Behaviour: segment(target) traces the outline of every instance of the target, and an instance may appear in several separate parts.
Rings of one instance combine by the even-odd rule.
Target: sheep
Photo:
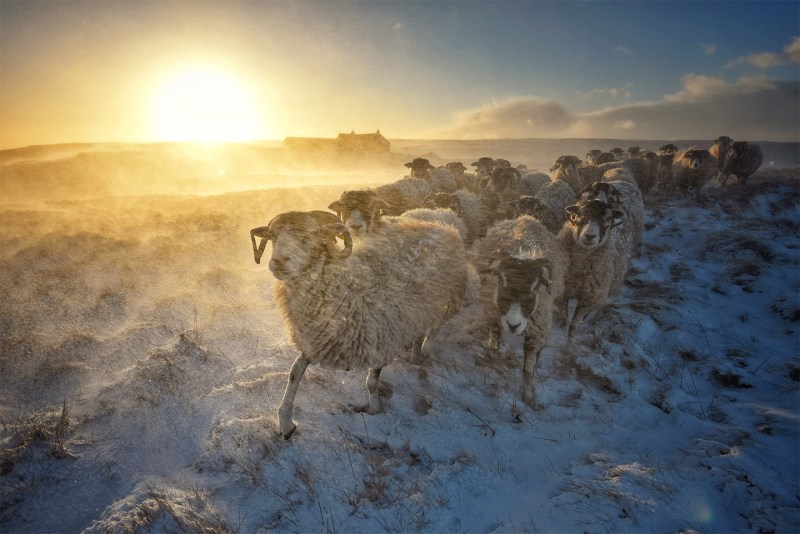
[[[445,166],[454,178],[458,185],[457,189],[467,188],[470,182],[469,178],[465,173],[466,167],[459,161],[454,162],[448,162]]]
[[[664,155],[675,154],[680,150],[678,146],[672,143],[668,143],[663,145],[659,148],[659,155]]]
[[[486,219],[482,209],[478,196],[466,189],[459,189],[452,193],[432,193],[426,197],[423,207],[432,209],[439,208],[452,210],[457,216],[463,220],[467,230],[467,238],[464,242],[468,245],[484,235],[486,230]]]
[[[723,170],[727,153],[733,141],[729,136],[720,136],[715,140],[713,144],[709,149],[709,151],[716,161],[718,174]]]
[[[599,155],[598,155],[594,163],[597,165],[599,165],[607,163],[611,163],[617,161],[615,155],[610,152],[603,152]]]
[[[567,258],[561,242],[534,217],[522,216],[516,219],[498,222],[489,229],[485,238],[480,242],[476,268],[481,275],[481,297],[488,334],[489,351],[496,352],[499,348],[501,332],[515,336],[524,336],[524,353],[522,398],[528,405],[535,405],[534,372],[542,351],[548,343],[552,324],[554,303],[560,301],[564,292],[564,279],[567,266]]]
[[[578,169],[581,163],[580,159],[575,156],[569,155],[559,156],[554,165],[550,169],[552,181],[561,180],[565,181],[573,190],[576,196],[579,194],[584,185],[582,178]]]
[[[640,159],[642,158],[631,158],[620,161],[616,161],[594,165],[583,164],[579,170],[584,185],[603,180],[603,175],[612,169],[621,168],[630,170],[636,183],[644,194],[650,189],[655,182],[655,170],[657,166],[651,161]]]
[[[567,315],[567,302],[573,298],[577,301],[573,317],[568,323],[567,350],[571,351],[576,333],[589,314],[600,308],[605,302],[608,296],[616,292],[624,280],[634,249],[633,232],[623,232],[619,229],[623,217],[643,217],[644,208],[639,196],[639,203],[632,207],[638,212],[625,213],[600,200],[590,200],[567,207],[569,217],[557,238],[562,242],[567,254],[569,267],[566,274],[563,313]]]
[[[405,166],[410,169],[410,174],[406,178],[415,178],[429,180],[430,178],[430,170],[434,168],[434,166],[430,164],[429,160],[424,158],[416,158],[410,162],[405,163]]]
[[[412,209],[422,207],[426,197],[430,192],[430,186],[427,181],[414,178],[405,178],[392,183],[380,186],[374,189],[352,190],[343,192],[339,199],[331,203],[327,208],[336,212],[343,222],[347,225],[351,235],[357,237],[370,233],[381,224],[381,217],[385,215],[396,216]]]
[[[720,185],[725,185],[731,175],[737,176],[735,183],[745,185],[749,177],[756,172],[763,162],[763,153],[758,145],[749,143],[745,141],[738,141],[732,143],[727,152],[724,165],[722,169],[718,174],[715,181]]]
[[[587,152],[584,162],[588,164],[596,164],[598,158],[604,151],[597,149],[593,149]]]
[[[487,157],[482,157],[477,160],[470,165],[476,167],[475,173],[478,181],[485,177],[490,176],[493,171],[495,167],[495,162],[493,158]]]
[[[676,153],[672,162],[671,175],[659,175],[661,189],[675,189],[684,193],[694,194],[702,188],[708,182],[713,179],[716,173],[716,162],[707,149],[696,147],[692,147]]]
[[[509,160],[498,158],[494,160],[494,168],[511,168],[512,166]]]
[[[626,181],[636,185],[634,174],[629,168],[620,166],[612,168],[604,172],[601,178],[601,181],[608,182],[617,180]]]
[[[259,264],[268,240],[273,242],[269,268],[276,280],[274,298],[277,307],[284,317],[290,342],[300,353],[291,366],[286,389],[278,411],[279,431],[287,440],[297,427],[292,418],[295,395],[306,368],[312,363],[334,369],[368,369],[366,385],[369,400],[366,411],[372,415],[381,411],[378,389],[381,369],[420,339],[427,340],[461,305],[467,282],[467,263],[463,244],[455,228],[400,217],[387,231],[356,247],[346,227],[331,212],[294,212],[279,213],[268,225],[250,230],[255,260]],[[340,250],[335,243],[337,237],[343,240],[344,248]],[[256,238],[262,239],[260,245],[256,247]]]
[[[606,173],[602,182],[597,182],[588,185],[581,191],[577,203],[586,202],[592,200],[599,200],[609,205],[610,208],[619,210],[625,215],[620,225],[620,231],[630,235],[630,241],[635,249],[641,242],[644,232],[644,211],[638,207],[643,205],[643,196],[636,183],[628,179],[622,180],[612,180],[613,176],[625,175],[625,169],[614,169]]]
[[[641,153],[641,148],[638,146],[630,146],[632,147],[628,147],[626,152],[628,158],[639,158]]]
[[[533,196],[544,186],[552,182],[551,177],[547,174],[542,172],[534,171],[533,172],[529,172],[523,175],[520,180],[520,194]]]
[[[509,217],[516,218],[522,215],[529,215],[534,217],[542,223],[551,233],[556,234],[561,230],[566,218],[566,207],[576,202],[576,197],[571,188],[563,181],[556,181],[548,184],[541,188],[535,196],[522,196],[517,200],[510,202]]]
[[[498,168],[493,171],[491,176],[482,190],[479,196],[480,202],[487,224],[491,224],[506,217],[509,202],[519,198],[519,190],[521,178],[519,171],[516,168]]]
[[[451,172],[447,167],[436,167],[430,171],[427,179],[430,184],[432,192],[452,192],[459,188],[459,181]]]
[[[625,151],[619,147],[615,147],[608,151],[614,156],[615,160],[615,161],[619,161],[623,160],[625,155]]]

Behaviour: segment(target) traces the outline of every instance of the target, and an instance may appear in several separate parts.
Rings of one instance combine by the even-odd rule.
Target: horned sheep
[[[554,303],[561,300],[564,290],[564,278],[567,266],[567,258],[563,246],[555,236],[533,217],[523,216],[516,219],[502,221],[490,227],[485,238],[479,243],[476,267],[481,275],[481,298],[488,334],[489,349],[493,352],[499,349],[501,332],[515,336],[524,336],[524,352],[522,398],[529,405],[535,405],[534,373],[542,351],[548,343],[554,312]]]
[[[714,141],[713,145],[709,148],[709,152],[716,161],[718,174],[722,171],[725,165],[725,160],[728,151],[733,141],[729,136],[720,136]]]
[[[274,244],[268,267],[277,280],[274,297],[278,308],[285,318],[289,340],[300,352],[290,369],[286,390],[278,410],[279,428],[282,437],[289,439],[296,427],[292,415],[295,396],[305,370],[312,363],[327,368],[347,370],[368,369],[366,384],[369,402],[365,410],[372,415],[381,411],[378,389],[381,369],[422,338],[428,339],[460,306],[466,289],[467,265],[463,243],[454,228],[401,217],[390,228],[355,247],[347,229],[332,212],[317,212],[287,212],[276,216],[267,226],[251,229],[251,238],[255,259],[258,264],[269,240]],[[337,237],[343,240],[344,248],[340,250],[335,243]],[[256,237],[262,242],[256,247]]]
[[[697,192],[716,176],[716,162],[707,149],[696,147],[691,147],[675,154],[672,162],[671,173],[665,173],[659,176],[660,183],[656,185],[661,189],[675,189],[684,193],[689,193],[693,194]]]
[[[576,196],[570,187],[563,181],[555,181],[547,184],[538,191],[535,196],[524,195],[511,203],[512,209],[509,214],[514,218],[524,215],[529,215],[534,217],[538,220],[550,231],[555,234],[561,230],[566,218],[566,208],[576,202]]]
[[[562,180],[568,184],[573,190],[576,196],[580,193],[584,185],[581,175],[578,169],[582,161],[575,156],[569,155],[563,155],[558,158],[555,163],[550,169],[552,181]]]

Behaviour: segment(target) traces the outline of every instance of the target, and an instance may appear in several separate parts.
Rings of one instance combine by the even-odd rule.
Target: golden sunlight
[[[263,137],[264,126],[259,123],[260,115],[243,84],[231,75],[213,68],[193,68],[175,72],[157,91],[152,100],[154,133],[158,139],[172,141],[197,141],[208,142],[249,140]]]

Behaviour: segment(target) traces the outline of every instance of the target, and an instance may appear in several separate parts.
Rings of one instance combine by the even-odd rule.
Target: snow
[[[318,209],[338,197],[344,185],[205,196],[150,196],[2,205],[0,248],[0,447],[0,530],[5,533],[104,532],[793,532],[800,530],[800,351],[800,201],[798,174],[768,171],[756,175],[747,187],[709,192],[695,199],[648,195],[644,237],[623,288],[577,335],[574,361],[565,351],[565,328],[557,327],[536,371],[538,410],[520,402],[521,355],[513,338],[500,359],[489,359],[482,346],[481,313],[475,298],[438,333],[430,362],[418,367],[404,358],[386,367],[381,375],[384,412],[370,416],[352,408],[365,401],[364,373],[309,368],[298,390],[294,415],[299,428],[289,441],[278,437],[276,412],[295,353],[288,345],[271,297],[273,281],[265,265],[254,265],[248,231],[287,209]]]

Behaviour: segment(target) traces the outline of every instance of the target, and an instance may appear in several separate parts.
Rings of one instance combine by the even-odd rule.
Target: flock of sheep
[[[370,189],[346,191],[324,211],[286,212],[250,232],[255,261],[259,263],[269,240],[273,245],[268,267],[277,280],[275,301],[286,322],[290,342],[301,352],[293,363],[278,414],[280,432],[287,440],[297,427],[292,418],[294,398],[305,370],[311,363],[334,369],[367,369],[368,414],[382,411],[378,390],[381,368],[410,349],[414,362],[420,362],[437,330],[466,303],[470,277],[479,278],[487,351],[498,352],[501,334],[523,337],[524,351],[522,401],[535,406],[533,375],[542,350],[547,346],[553,321],[567,328],[567,350],[571,351],[573,340],[582,323],[622,284],[631,258],[643,236],[644,194],[654,188],[695,194],[702,188],[726,185],[732,175],[741,185],[759,168],[763,159],[759,146],[719,137],[710,149],[664,145],[656,153],[635,148],[590,151],[583,160],[569,154],[558,158],[548,174],[512,166],[507,160],[484,157],[473,163],[473,174],[459,161],[437,168],[421,157],[406,164],[410,171],[402,180]],[[575,301],[574,313],[569,318],[569,302]]]

